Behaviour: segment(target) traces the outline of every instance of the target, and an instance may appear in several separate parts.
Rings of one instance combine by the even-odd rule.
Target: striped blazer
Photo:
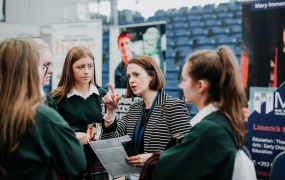
[[[187,108],[184,102],[177,98],[174,98],[166,94],[164,90],[162,90],[157,100],[151,115],[147,123],[144,134],[144,152],[146,153],[160,151],[164,150],[170,141],[172,136],[178,133],[185,134],[189,132],[190,128],[190,116]],[[114,122],[109,128],[104,128],[103,138],[110,138],[119,137],[125,135],[129,135],[132,140],[133,134],[138,120],[141,112],[144,106],[144,101],[140,101],[131,105],[129,110],[127,114],[123,118],[117,122]],[[111,128],[113,130],[110,132]]]

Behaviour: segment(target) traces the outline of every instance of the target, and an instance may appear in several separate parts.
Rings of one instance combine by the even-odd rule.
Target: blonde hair
[[[76,46],[72,48],[71,48],[67,54],[65,60],[61,77],[58,85],[56,89],[51,92],[51,96],[53,97],[61,95],[59,96],[61,96],[57,102],[56,101],[57,104],[62,100],[64,96],[70,92],[71,92],[74,87],[74,81],[72,65],[77,61],[85,57],[90,57],[93,61],[94,68],[93,69],[93,75],[94,75],[90,83],[95,84],[93,85],[98,86],[96,82],[95,66],[94,61],[94,57],[90,49],[87,48],[82,46]]]
[[[27,41],[14,39],[9,39],[4,41],[0,45],[0,100],[0,131],[1,135],[0,148],[0,170],[5,173],[4,162],[6,152],[7,153],[13,153],[17,148],[21,138],[25,136],[25,135],[31,127],[35,127],[35,108],[42,102],[40,94],[40,80],[38,75],[39,57],[37,49]]]
[[[46,44],[43,40],[28,38],[30,39],[26,39],[29,43],[35,46],[39,52],[43,50],[44,49],[48,49],[50,52],[50,49],[48,45],[47,46],[47,42]]]
[[[206,105],[212,102],[218,102],[220,111],[228,118],[229,122],[235,131],[237,135],[240,147],[243,147],[246,137],[245,122],[242,109],[246,104],[246,100],[240,77],[237,66],[237,61],[234,55],[228,47],[222,46],[216,51],[204,50],[193,54],[187,58],[188,73],[193,80],[197,82],[202,79],[206,79],[209,83],[209,87],[208,91],[209,95],[204,105]]]

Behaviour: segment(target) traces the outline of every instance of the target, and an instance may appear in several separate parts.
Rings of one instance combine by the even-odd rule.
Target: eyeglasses
[[[42,69],[44,73],[44,76],[42,77],[46,76],[47,72],[49,68],[49,65],[43,65]]]

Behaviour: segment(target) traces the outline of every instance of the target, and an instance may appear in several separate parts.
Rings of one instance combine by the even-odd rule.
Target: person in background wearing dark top
[[[0,45],[0,117],[0,150],[0,180],[19,179],[45,179],[56,180],[56,174],[68,178],[78,175],[86,169],[86,162],[82,145],[74,134],[74,132],[62,117],[54,110],[42,104],[42,99],[40,95],[40,86],[42,79],[42,66],[36,47],[24,40],[11,39],[3,41]]]
[[[118,37],[118,48],[121,53],[122,61],[116,68],[115,71],[115,88],[126,88],[127,86],[127,79],[125,75],[125,67],[128,62],[134,57],[134,55],[132,51],[132,38],[131,34],[125,31],[122,31]]]
[[[239,73],[236,59],[234,55],[228,47],[222,46],[216,51],[205,50],[197,52],[188,57],[182,71],[182,82],[180,86],[183,90],[186,102],[195,104],[199,110],[198,114],[191,120],[192,127],[190,132],[185,136],[181,143],[161,153],[160,157],[154,171],[152,178],[154,180],[160,180],[187,179],[191,180],[206,179],[232,179],[234,164],[237,151],[237,146],[243,147],[246,137],[245,122],[242,109],[246,103],[246,100]]]
[[[45,102],[45,104],[54,109],[57,111],[57,106],[55,102],[52,97],[48,94],[44,92],[43,87],[44,86],[48,86],[50,81],[51,75],[53,72],[52,64],[53,62],[52,55],[48,46],[46,43],[40,40],[34,39],[28,39],[27,41],[34,45],[37,49],[39,53],[43,66],[42,70],[43,72],[43,77],[41,91],[41,95],[43,98]]]
[[[79,178],[92,179],[101,179],[108,180],[109,176],[105,169],[88,143],[91,138],[87,132],[87,125],[94,123],[101,123],[103,115],[101,105],[102,101],[101,98],[106,95],[107,91],[98,86],[96,82],[94,58],[92,52],[86,47],[77,46],[70,49],[66,56],[61,77],[57,88],[51,92],[51,95],[57,103],[58,111],[62,116],[74,130],[77,138],[79,139],[84,146],[84,149],[87,162],[87,171]]]
[[[126,94],[126,98],[137,96],[141,96],[143,100],[131,105],[129,111],[122,119],[117,122],[115,119],[116,109],[121,95],[116,95],[113,86],[109,83],[110,92],[102,99],[107,107],[107,112],[104,118],[103,135],[108,138],[113,137],[117,137],[125,135],[129,135],[135,145],[135,149],[138,154],[127,158],[127,163],[134,166],[142,167],[145,161],[155,152],[164,150],[170,141],[172,136],[179,133],[184,134],[188,133],[190,129],[190,116],[187,108],[184,102],[177,98],[174,98],[168,95],[163,89],[165,84],[165,80],[162,72],[155,60],[149,56],[138,56],[129,61],[126,67],[126,75],[128,79]]]

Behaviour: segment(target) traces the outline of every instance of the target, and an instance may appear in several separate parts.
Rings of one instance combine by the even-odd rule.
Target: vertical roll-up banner
[[[247,130],[247,136],[246,147],[250,150],[255,167],[258,179],[262,179],[266,180],[270,179],[270,171],[273,164],[273,160],[277,155],[285,150],[285,87],[273,88],[251,87],[250,90],[250,115],[248,119]]]
[[[93,54],[95,59],[95,63],[96,81],[100,87],[102,83],[102,37],[103,35],[102,22],[99,18],[98,20],[96,20],[85,22],[58,23],[52,24],[52,42],[53,68],[54,72],[53,73],[52,86],[52,90],[56,88],[59,82],[61,75],[65,58],[68,52],[72,47],[77,46],[83,46],[87,47],[91,50]]]
[[[250,99],[249,104],[250,114],[247,125],[247,137],[246,146],[251,153],[258,179],[266,180],[270,179],[270,172],[273,165],[274,158],[281,152],[285,151],[285,89],[284,85],[285,77],[285,1],[271,0],[243,1],[242,12],[242,55],[248,58],[248,67],[247,92]]]
[[[165,60],[166,40],[165,27],[166,21],[160,21],[156,22],[135,24],[131,24],[118,26],[114,26],[110,27],[109,58],[109,81],[115,88],[115,93],[125,95],[126,89],[126,83],[128,83],[125,72],[123,57],[131,54],[132,58],[142,55],[147,55],[152,57],[156,61],[163,72],[165,72],[166,68]],[[142,97],[126,98],[123,96],[120,101],[118,108],[117,107],[118,119],[119,119],[128,112],[130,105],[142,99],[140,98]]]

